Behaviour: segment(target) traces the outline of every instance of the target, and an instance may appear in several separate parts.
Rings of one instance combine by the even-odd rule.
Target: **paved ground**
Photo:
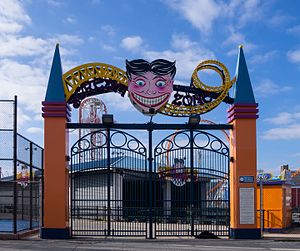
[[[88,238],[77,238],[66,240],[42,240],[37,235],[21,240],[0,240],[0,251],[31,250],[48,251],[52,250],[57,251],[74,250],[79,251],[88,250],[131,250],[135,251],[142,250],[156,250],[154,251],[163,250],[169,251],[178,250],[191,250],[210,251],[214,250],[223,251],[265,251],[269,250],[274,251],[293,251],[300,250],[300,227],[297,227],[283,233],[264,233],[264,239],[260,240],[230,240],[225,238],[221,239],[197,239],[190,237],[184,237],[180,238],[174,237],[166,237],[153,240],[148,240],[143,237],[141,238],[124,238],[118,237],[106,238],[102,237]]]
[[[265,239],[274,239],[278,241],[278,240],[293,241],[299,241],[299,246],[300,244],[300,226],[296,227],[294,227],[287,230],[281,233],[270,233],[266,232],[262,235],[264,235]]]
[[[164,250],[168,251],[175,250],[201,250],[209,251],[213,250],[236,251],[242,250],[247,251],[264,251],[268,250],[277,251],[293,251],[300,250],[300,241],[290,241],[277,239],[273,240],[269,239],[259,240],[230,240],[226,239],[210,240],[206,240],[190,238],[164,238],[153,240],[146,240],[143,238],[99,238],[81,239],[60,240],[42,240],[37,237],[21,240],[4,240],[0,241],[0,251],[29,250],[35,250],[44,251],[53,250],[57,251],[74,250],[88,250],[131,250],[135,251],[142,250]]]

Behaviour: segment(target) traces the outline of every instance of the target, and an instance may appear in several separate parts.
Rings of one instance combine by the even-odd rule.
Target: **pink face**
[[[153,112],[150,112],[150,108],[152,108],[155,114],[157,110],[158,110],[166,104],[173,90],[173,81],[170,76],[170,74],[160,76],[155,74],[151,72],[147,72],[143,75],[137,75],[131,74],[131,80],[129,81],[128,90],[131,101],[136,105],[138,109],[141,109],[144,113],[148,114]]]

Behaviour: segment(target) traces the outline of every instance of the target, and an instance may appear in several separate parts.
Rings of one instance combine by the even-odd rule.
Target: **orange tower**
[[[251,83],[244,55],[242,46],[240,46],[236,72],[237,79],[235,93],[235,101],[228,111],[228,122],[234,126],[230,133],[230,151],[231,155],[230,172],[230,213],[231,217],[230,228],[230,237],[236,239],[244,239],[242,238],[252,239],[261,238],[260,230],[257,226],[256,213],[256,191],[257,187],[256,180],[257,160],[256,149],[256,121],[258,117],[258,105],[255,100]]]
[[[62,69],[58,44],[55,51],[49,79],[45,100],[42,104],[43,108],[42,107],[44,122],[44,150],[45,148],[44,155],[44,226],[41,230],[41,238],[53,238],[57,239],[62,238],[69,238],[69,232],[68,197],[68,160],[67,156],[68,148],[68,136],[66,128],[66,122],[70,120],[70,109],[65,100],[62,78]]]

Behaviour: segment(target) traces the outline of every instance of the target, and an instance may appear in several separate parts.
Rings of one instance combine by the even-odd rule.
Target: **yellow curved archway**
[[[78,87],[87,82],[97,78],[114,80],[118,83],[127,87],[128,83],[125,71],[115,66],[103,63],[88,63],[76,67],[70,70],[63,74],[63,78],[64,90],[67,103],[70,98],[75,92]]]

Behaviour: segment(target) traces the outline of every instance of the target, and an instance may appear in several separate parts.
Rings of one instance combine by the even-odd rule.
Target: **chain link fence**
[[[13,100],[0,100],[0,232],[16,233],[21,231],[33,229],[43,225],[43,162],[43,148],[23,136],[17,132],[17,97]]]

